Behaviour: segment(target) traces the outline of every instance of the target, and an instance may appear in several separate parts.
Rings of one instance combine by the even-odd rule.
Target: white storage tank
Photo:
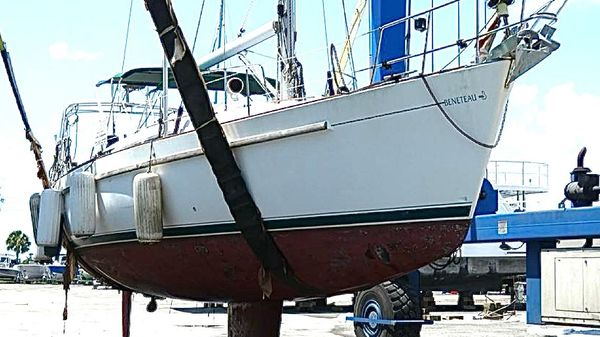
[[[552,249],[541,251],[542,322],[600,326],[600,248],[591,248],[589,249]]]
[[[96,195],[95,178],[93,174],[89,172],[76,172],[69,177],[69,192],[68,196],[70,217],[69,215],[69,223],[71,234],[77,237],[89,237],[95,233],[96,223]]]
[[[60,223],[63,206],[63,201],[61,192],[53,189],[46,189],[41,193],[40,202],[40,207],[37,234],[37,245],[48,247],[55,247],[59,245],[60,229]]]
[[[163,235],[161,182],[158,174],[150,172],[137,174],[134,178],[133,185],[134,217],[137,237],[139,242],[144,243],[155,243],[161,240]]]

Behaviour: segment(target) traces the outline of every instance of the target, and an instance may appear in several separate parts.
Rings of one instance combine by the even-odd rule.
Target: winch
[[[571,173],[571,182],[565,186],[564,193],[565,197],[572,202],[572,207],[585,207],[592,206],[593,202],[599,201],[600,189],[600,175],[591,173],[591,169],[584,167],[584,159],[588,149],[585,146],[579,153],[577,159],[577,166]]]

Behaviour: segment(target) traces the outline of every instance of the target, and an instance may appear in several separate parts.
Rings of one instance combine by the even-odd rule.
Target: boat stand
[[[122,299],[122,337],[129,337],[130,335],[131,316],[132,298],[132,291],[121,291]]]
[[[228,303],[228,337],[279,337],[283,305],[283,301],[271,301],[267,300],[258,302],[232,302]]]

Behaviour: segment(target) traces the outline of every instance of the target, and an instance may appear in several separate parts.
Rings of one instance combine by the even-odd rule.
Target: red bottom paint
[[[421,222],[407,224],[302,230],[271,232],[274,238],[298,278],[318,291],[307,292],[293,289],[273,278],[272,300],[317,296],[325,296],[358,290],[410,272],[454,251],[462,242],[469,226],[468,220],[454,221]],[[104,275],[110,280],[138,292],[152,295],[197,300],[232,301],[256,301],[262,299],[262,292],[258,283],[259,263],[240,234],[169,238],[151,246],[134,242],[114,243],[77,249],[78,257],[97,274]]]

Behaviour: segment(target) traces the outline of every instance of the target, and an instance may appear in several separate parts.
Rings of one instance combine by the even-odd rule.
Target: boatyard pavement
[[[110,289],[94,289],[90,286],[72,285],[68,300],[68,320],[63,322],[64,293],[60,285],[0,284],[0,336],[46,337],[51,336],[121,336],[121,297],[118,291]],[[158,301],[158,311],[149,314],[145,309],[148,299],[136,293],[133,300],[131,336],[175,336],[179,337],[196,336],[209,337],[226,336],[226,314],[224,308],[209,309],[196,302],[166,299]],[[461,320],[444,320],[423,328],[422,337],[445,336],[451,337],[468,336],[498,337],[513,336],[541,336],[566,334],[564,328],[554,328],[529,326],[525,324],[525,312],[518,312],[515,316],[499,321],[477,319],[477,312],[453,314],[465,317]],[[353,325],[344,319],[351,313],[327,313],[323,314],[283,314],[281,335],[287,337],[319,336],[328,337],[337,336],[354,337]]]

